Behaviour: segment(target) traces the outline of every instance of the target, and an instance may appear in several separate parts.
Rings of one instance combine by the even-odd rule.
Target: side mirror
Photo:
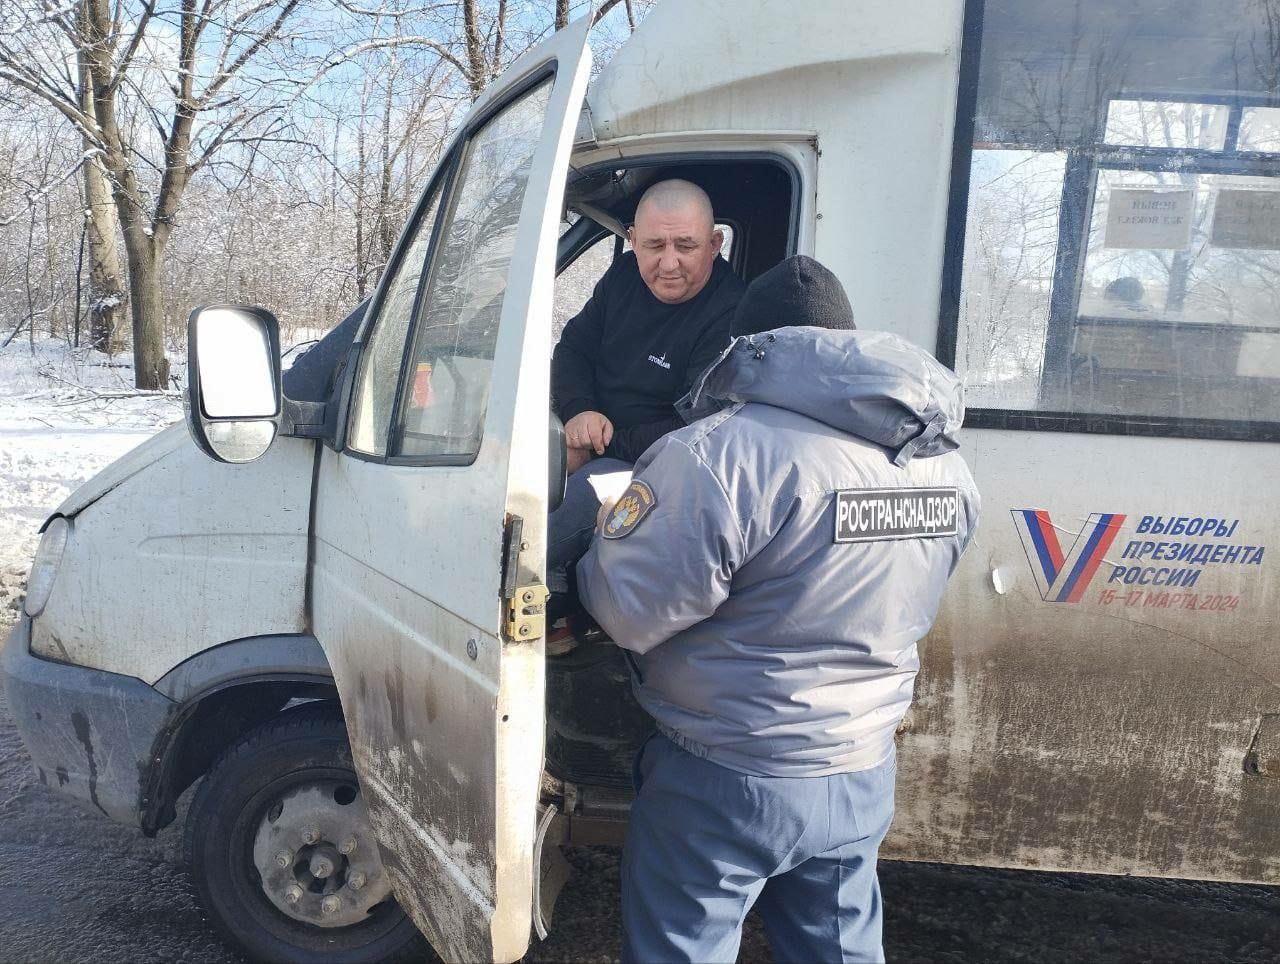
[[[281,427],[282,404],[279,326],[275,317],[265,309],[231,306],[209,306],[193,310],[188,323],[188,383],[185,406],[189,430],[198,447],[215,460],[231,463],[246,463],[260,458],[270,447]]]
[[[549,416],[549,473],[548,512],[555,511],[563,501],[566,490],[568,471],[568,463],[567,448],[563,423],[555,413],[551,412]]]

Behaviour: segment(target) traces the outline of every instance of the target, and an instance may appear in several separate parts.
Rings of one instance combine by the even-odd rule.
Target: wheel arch
[[[158,734],[150,759],[140,776],[139,820],[142,831],[150,837],[175,819],[177,801],[190,786],[208,771],[219,756],[245,734],[298,702],[328,701],[341,716],[341,705],[329,665],[317,640],[311,635],[269,635],[236,640],[208,649],[178,665],[154,684],[154,688],[178,705],[164,729]]]

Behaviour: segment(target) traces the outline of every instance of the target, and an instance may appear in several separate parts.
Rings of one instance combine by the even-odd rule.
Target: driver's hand
[[[567,472],[570,476],[575,473],[585,466],[591,459],[592,455],[591,450],[586,448],[577,448],[569,447],[567,450]]]
[[[613,438],[613,425],[601,412],[587,411],[574,416],[565,426],[566,443],[570,449],[589,449],[601,456]]]

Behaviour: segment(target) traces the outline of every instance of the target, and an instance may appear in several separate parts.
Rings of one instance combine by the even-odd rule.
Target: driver
[[[728,325],[745,287],[720,254],[724,234],[716,228],[710,199],[700,187],[686,180],[671,179],[655,183],[642,195],[628,237],[633,249],[615,260],[581,311],[567,323],[553,357],[551,376],[553,408],[564,423],[570,476],[563,504],[549,518],[547,588],[562,597],[569,589],[567,571],[589,546],[599,502],[587,476],[627,469],[654,441],[684,425],[674,407],[698,375],[728,344]]]

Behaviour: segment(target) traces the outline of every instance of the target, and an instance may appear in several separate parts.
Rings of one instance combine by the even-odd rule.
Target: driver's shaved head
[[[654,212],[668,213],[686,209],[697,216],[705,225],[708,232],[714,228],[714,216],[710,198],[704,190],[692,182],[680,179],[669,179],[652,184],[643,194],[637,206],[636,219],[640,219],[643,213]]]

